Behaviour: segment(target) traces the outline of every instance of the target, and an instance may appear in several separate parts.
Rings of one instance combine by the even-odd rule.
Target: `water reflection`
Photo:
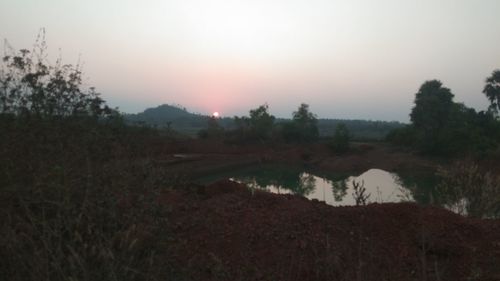
[[[348,187],[347,184],[347,180],[339,180],[341,181],[337,181],[331,182],[332,188],[331,186],[333,198],[337,202],[342,201],[342,200],[347,194]]]
[[[426,204],[432,202],[434,187],[437,181],[427,174],[411,175],[397,174],[378,169],[372,169],[360,174],[319,174],[306,171],[301,167],[275,166],[265,166],[251,167],[242,170],[230,171],[217,175],[213,175],[210,180],[205,178],[204,182],[208,182],[226,178],[247,184],[250,188],[265,190],[275,193],[284,194],[295,194],[304,196],[310,199],[316,199],[335,206],[348,205],[355,205],[353,182],[364,182],[366,193],[370,195],[367,201],[380,203],[387,202],[414,201]]]
[[[354,183],[364,184],[365,192],[368,202],[376,202],[380,203],[387,202],[399,202],[405,200],[413,200],[413,197],[408,195],[403,186],[396,180],[398,176],[379,169],[371,169],[357,176],[348,176],[341,179],[331,180],[313,175],[317,182],[315,190],[311,193],[305,196],[311,199],[317,199],[325,202],[331,205],[337,206],[344,205],[356,205],[356,201],[354,195]]]
[[[404,187],[406,192],[410,193],[409,195],[417,202],[424,204],[433,204],[440,203],[439,199],[442,195],[437,191],[436,187],[439,183],[439,179],[434,173],[426,172],[415,172],[413,173],[402,173],[395,175],[394,179],[399,185]]]
[[[306,197],[313,193],[317,186],[317,177],[311,174],[298,172],[293,170],[282,170],[271,170],[255,171],[250,175],[241,174],[231,177],[231,179],[245,184],[252,188],[261,189],[280,194],[294,194],[301,195]]]

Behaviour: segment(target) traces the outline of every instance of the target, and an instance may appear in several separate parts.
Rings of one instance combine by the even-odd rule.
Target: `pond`
[[[433,203],[437,196],[435,190],[438,180],[432,173],[407,174],[403,173],[393,173],[378,169],[371,169],[362,173],[319,173],[299,167],[295,167],[275,165],[261,165],[228,171],[199,179],[200,183],[208,183],[223,179],[228,179],[247,184],[250,188],[262,190],[280,194],[294,194],[301,195],[307,198],[320,200],[334,206],[341,206],[356,205],[356,197],[355,184],[360,189],[364,189],[364,197],[367,203],[381,203],[390,202],[413,201],[423,204]]]

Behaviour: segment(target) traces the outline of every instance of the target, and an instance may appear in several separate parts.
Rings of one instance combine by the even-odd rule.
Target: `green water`
[[[307,198],[320,200],[334,206],[356,205],[353,183],[354,182],[364,187],[368,203],[381,203],[390,202],[413,201],[424,204],[428,204],[434,202],[437,196],[435,190],[438,179],[431,173],[408,174],[400,173],[393,173],[378,169],[371,169],[361,173],[320,173],[300,167],[294,167],[278,165],[262,165],[232,170],[199,179],[200,183],[208,183],[223,179],[228,179],[247,184],[250,188],[263,190],[280,194],[297,194]]]

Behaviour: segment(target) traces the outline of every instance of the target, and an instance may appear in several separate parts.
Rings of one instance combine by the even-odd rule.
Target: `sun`
[[[213,112],[212,116],[216,118],[218,118],[220,116],[219,112],[215,111],[217,112]]]

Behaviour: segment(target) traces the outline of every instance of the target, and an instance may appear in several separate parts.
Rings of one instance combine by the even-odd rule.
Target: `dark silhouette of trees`
[[[440,128],[446,123],[448,115],[453,104],[453,98],[454,96],[448,88],[443,87],[442,83],[438,80],[432,80],[424,82],[415,96],[415,104],[410,115],[411,121],[415,127],[433,130]]]
[[[388,140],[395,144],[412,147],[424,153],[436,155],[470,154],[484,153],[497,147],[500,136],[500,125],[491,111],[485,111],[477,112],[461,103],[453,102],[453,95],[449,89],[444,87],[439,80],[431,80],[424,83],[415,96],[415,104],[410,115],[412,124],[406,127],[394,130],[388,135]]]
[[[337,153],[343,153],[349,150],[349,147],[350,133],[346,125],[340,122],[337,126],[331,143],[330,146],[333,151]]]
[[[274,116],[268,113],[268,105],[264,104],[255,109],[250,110],[249,115],[250,115],[249,124],[251,129],[254,136],[261,140],[265,140],[270,139],[272,132],[274,124],[275,118]]]
[[[498,70],[494,70],[490,77],[489,77],[485,80],[486,84],[483,90],[483,92],[489,100],[491,104],[489,109],[493,111],[497,114],[500,109],[500,69],[496,69]]]
[[[168,130],[167,122],[171,122],[171,129],[179,133],[191,136],[195,136],[197,132],[207,127],[207,116],[186,111],[184,108],[174,105],[164,104],[153,108],[149,108],[140,113],[134,114],[126,114],[123,116],[126,122],[134,125],[149,126]],[[344,123],[351,133],[351,138],[357,140],[363,141],[368,140],[382,140],[394,129],[404,127],[404,123],[394,122],[363,120],[325,119],[318,119],[317,125],[320,136],[333,136],[335,132],[336,126],[340,123]],[[217,119],[218,123],[226,130],[227,139],[229,142],[238,143],[242,141],[254,141],[259,139],[252,135],[252,129],[250,123],[249,116],[235,116],[233,117],[224,117]],[[289,119],[274,118],[270,139],[277,140],[280,136],[283,123],[291,120]]]
[[[234,122],[235,128],[232,132],[234,136],[233,137],[233,138],[238,140],[239,141],[248,140],[250,137],[251,133],[250,122],[249,117],[245,116],[240,117],[236,116],[234,116]]]
[[[283,124],[282,132],[283,136],[286,141],[307,142],[311,142],[316,141],[319,137],[319,132],[317,124],[317,119],[316,115],[309,111],[309,105],[302,103],[299,107],[297,111],[293,112],[292,117],[292,121],[287,123]]]
[[[268,107],[267,103],[249,111],[249,117],[245,116],[240,117],[236,116],[234,118],[234,129],[227,132],[226,136],[229,142],[238,143],[246,142],[251,141],[267,141],[271,139],[273,135],[275,117],[268,112]]]
[[[440,81],[436,80],[425,81],[415,96],[415,104],[410,115],[412,124],[418,133],[417,137],[420,144],[424,145],[423,149],[431,151],[435,149],[439,146],[440,134],[448,122],[448,119],[453,107],[453,98],[454,96],[448,88],[444,87]]]
[[[84,90],[82,86],[82,73],[80,65],[63,64],[60,58],[55,65],[50,65],[46,59],[46,44],[44,40],[43,29],[32,51],[22,49],[17,52],[11,48],[7,48],[9,53],[2,58],[2,63],[0,67],[0,113],[14,115],[18,117],[30,116],[39,118],[54,117],[82,116],[103,117],[113,115],[117,112],[109,108],[93,87]]]
[[[207,117],[207,128],[203,129],[198,132],[198,137],[205,139],[209,138],[211,139],[215,139],[222,138],[224,134],[224,129],[219,123],[217,118],[213,116],[209,116],[211,117]]]

